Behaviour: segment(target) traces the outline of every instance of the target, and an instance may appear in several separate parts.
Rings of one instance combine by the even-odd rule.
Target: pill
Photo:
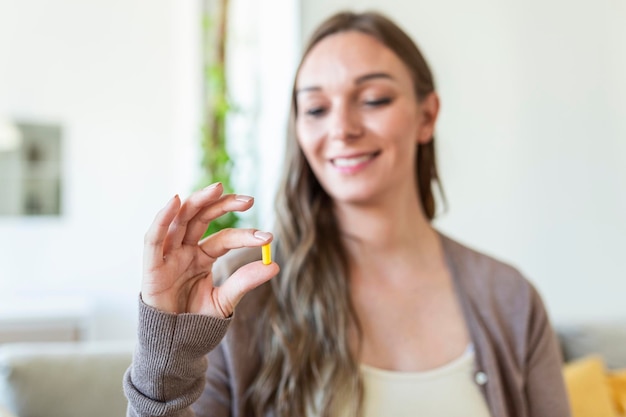
[[[271,248],[270,244],[266,244],[262,246],[262,260],[263,264],[268,265],[272,263],[271,254]]]

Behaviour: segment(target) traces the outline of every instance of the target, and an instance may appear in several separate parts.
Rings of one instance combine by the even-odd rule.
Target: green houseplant
[[[232,193],[231,174],[233,163],[227,149],[226,127],[227,115],[233,109],[228,97],[226,74],[226,51],[228,28],[228,20],[229,0],[202,0],[202,38],[203,56],[204,106],[201,145],[202,157],[201,161],[202,175],[197,188],[202,188],[214,182],[222,182],[225,193]],[[217,219],[211,223],[205,235],[214,233],[222,229],[236,226],[240,220],[236,214],[231,212]]]

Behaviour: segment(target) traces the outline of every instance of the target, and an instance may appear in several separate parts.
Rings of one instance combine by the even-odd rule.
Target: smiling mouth
[[[345,157],[335,158],[331,159],[331,163],[335,166],[341,168],[347,168],[354,167],[369,161],[373,159],[381,153],[378,151],[373,153],[351,157]]]

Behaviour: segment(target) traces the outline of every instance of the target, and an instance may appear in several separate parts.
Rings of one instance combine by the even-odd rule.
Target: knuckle
[[[231,316],[234,310],[234,308],[233,303],[228,300],[228,298],[224,300],[223,301],[220,297],[216,296],[215,298],[214,296],[214,303],[215,307],[220,313],[224,318]]]
[[[179,229],[186,228],[188,222],[182,219],[177,218],[172,222],[170,226],[170,230],[175,230]]]

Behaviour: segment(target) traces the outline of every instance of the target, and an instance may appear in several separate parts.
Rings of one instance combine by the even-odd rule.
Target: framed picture
[[[61,151],[62,129],[57,125],[26,123],[16,123],[16,127],[19,132],[19,140],[13,141],[12,146],[0,149],[0,206],[0,215],[17,216],[57,216],[61,214],[61,195],[62,191],[61,172]]]

